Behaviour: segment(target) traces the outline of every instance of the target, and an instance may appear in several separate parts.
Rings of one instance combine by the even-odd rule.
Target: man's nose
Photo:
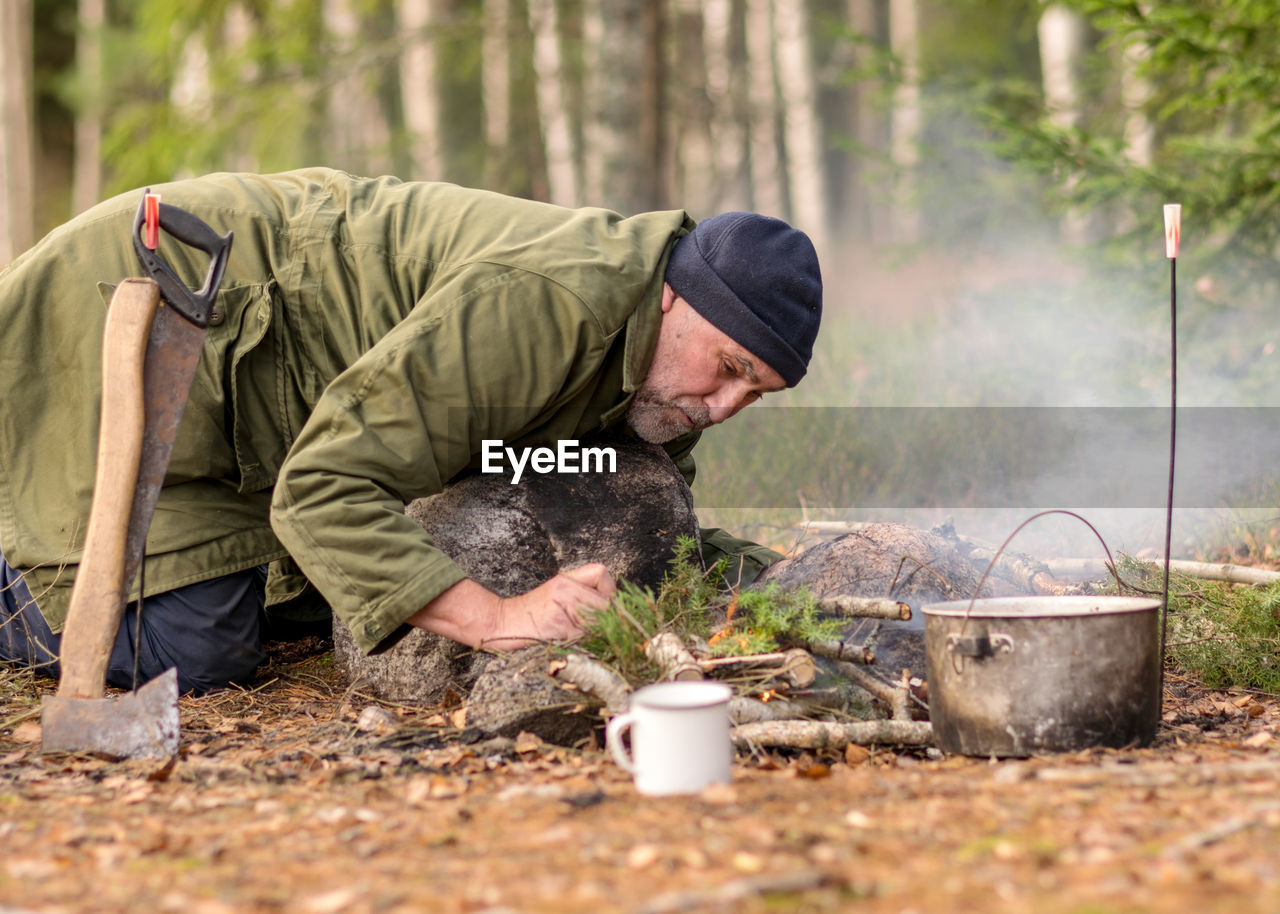
[[[704,398],[704,402],[710,412],[710,418],[713,423],[721,423],[736,414],[747,402],[745,391],[740,390],[735,386],[725,386]]]

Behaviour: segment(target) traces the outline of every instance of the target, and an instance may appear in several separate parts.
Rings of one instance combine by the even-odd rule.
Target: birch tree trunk
[[[510,96],[512,85],[512,56],[510,0],[484,0],[481,75],[484,111],[485,153],[485,186],[498,190],[505,189],[510,150],[511,136]]]
[[[714,158],[715,188],[713,209],[720,211],[737,211],[749,209],[751,205],[746,149],[745,108],[742,88],[745,84],[744,62],[734,39],[734,0],[703,0],[703,38],[702,43],[705,65],[707,95],[710,105],[710,129]]]
[[[537,83],[536,94],[545,154],[550,202],[565,206],[577,206],[583,202],[582,176],[577,164],[570,115],[570,98],[562,52],[560,24],[556,0],[528,0],[530,29],[534,37],[533,64]]]
[[[248,52],[257,30],[257,24],[243,3],[235,3],[228,10],[222,33],[224,37],[224,46],[230,54],[245,61],[238,76],[244,86],[254,86],[261,80],[258,66],[249,60]],[[228,167],[234,170],[251,172],[259,170],[259,163],[252,140],[251,127],[238,125],[235,129],[239,139],[227,153]]]
[[[1157,130],[1146,109],[1153,93],[1151,85],[1141,71],[1150,56],[1150,49],[1145,43],[1135,42],[1124,49],[1121,61],[1121,98],[1126,114],[1123,137],[1127,157],[1134,164],[1149,168],[1153,164]]]
[[[1082,60],[1086,49],[1087,23],[1082,15],[1063,4],[1053,3],[1045,7],[1037,24],[1043,87],[1047,112],[1051,122],[1064,129],[1072,129],[1078,126],[1082,116],[1079,77]],[[1063,240],[1071,244],[1084,244],[1091,236],[1088,214],[1074,206],[1067,210],[1059,226]],[[1068,193],[1076,182],[1073,177],[1068,183]]]
[[[104,77],[102,62],[102,37],[105,24],[105,0],[79,0],[76,45],[76,65],[80,87],[81,103],[75,117],[72,192],[72,214],[81,212],[98,202],[102,195],[101,142],[103,125],[102,106],[102,89]]]
[[[409,136],[408,151],[412,172],[411,177],[420,180],[439,180],[444,178],[443,134],[437,70],[434,0],[400,0],[396,7],[398,28],[404,42],[400,63],[401,92],[406,129]]]
[[[33,25],[31,0],[4,0],[0,5],[0,190],[4,193],[0,206],[0,268],[35,242],[35,147],[33,77]]]
[[[771,0],[746,0],[746,37],[749,83],[750,171],[754,210],[764,214],[784,218],[789,215],[786,208],[786,192],[777,131],[779,116],[773,34],[773,5]]]
[[[821,128],[817,116],[817,92],[809,30],[807,0],[776,0],[775,24],[779,82],[784,118],[786,156],[792,220],[795,225],[808,233],[820,255],[829,252],[827,198],[825,187],[825,169]]]

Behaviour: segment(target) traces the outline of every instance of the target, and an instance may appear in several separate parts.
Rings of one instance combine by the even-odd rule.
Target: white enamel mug
[[[733,691],[728,684],[706,681],[678,681],[655,684],[637,690],[631,697],[628,712],[610,720],[606,730],[607,747],[618,765],[633,775],[637,791],[647,795],[695,794],[712,783],[727,783],[731,780],[732,748],[729,732],[729,704]],[[631,757],[622,744],[623,733],[629,728],[631,732]]]

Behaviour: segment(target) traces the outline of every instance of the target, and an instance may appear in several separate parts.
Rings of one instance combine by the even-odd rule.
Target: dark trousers
[[[265,656],[261,643],[266,574],[265,566],[145,597],[139,630],[137,603],[129,603],[108,663],[107,683],[125,689],[135,687],[135,659],[139,686],[175,666],[181,691],[201,693],[248,681]],[[0,659],[33,667],[53,677],[59,676],[60,635],[54,635],[38,609],[23,577],[0,556]]]

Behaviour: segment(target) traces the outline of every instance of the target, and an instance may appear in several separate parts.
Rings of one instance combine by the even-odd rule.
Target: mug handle
[[[611,719],[608,723],[606,729],[606,745],[616,764],[624,770],[634,775],[636,771],[634,764],[628,756],[621,739],[623,732],[632,725],[634,718],[634,713],[628,712]]]

